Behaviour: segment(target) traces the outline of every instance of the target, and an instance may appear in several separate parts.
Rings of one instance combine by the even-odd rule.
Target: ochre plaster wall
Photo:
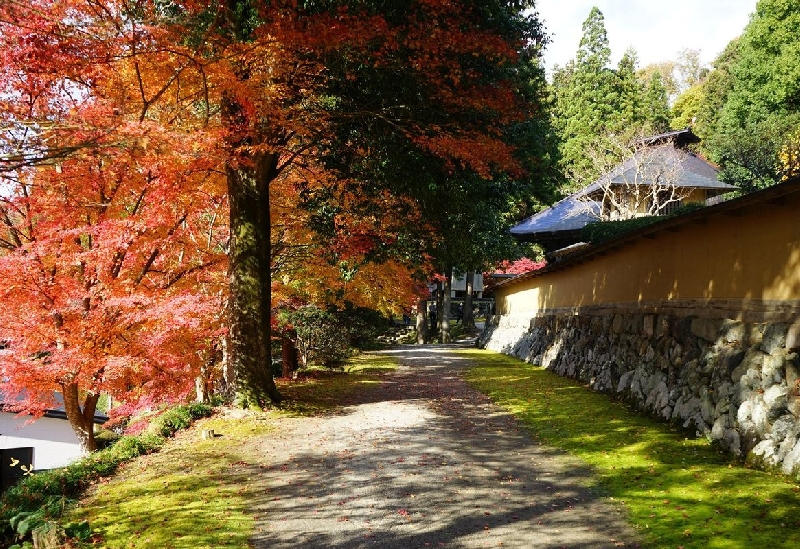
[[[708,196],[708,191],[704,189],[698,189],[694,188],[681,201],[684,204],[688,204],[703,203],[707,200]]]
[[[774,204],[757,204],[731,213],[711,215],[700,222],[681,225],[672,231],[663,230],[648,238],[639,238],[601,256],[592,256],[582,263],[567,266],[560,270],[503,285],[495,291],[497,312],[501,314],[524,314],[533,316],[546,310],[595,306],[616,303],[666,303],[690,300],[708,301],[737,300],[735,308],[742,303],[799,301],[800,295],[800,193],[794,193]]]

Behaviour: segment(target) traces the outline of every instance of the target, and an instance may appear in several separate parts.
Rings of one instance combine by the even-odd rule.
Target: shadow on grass
[[[396,370],[398,361],[391,353],[371,352],[358,355],[348,360],[341,369],[312,368],[299,371],[296,379],[276,379],[277,386],[286,399],[279,407],[281,411],[293,416],[307,416],[325,414],[340,413],[342,406],[354,403],[360,399],[360,393],[374,385],[381,383],[385,376]]]
[[[460,377],[472,359],[455,354],[452,347],[439,346],[409,347],[385,351],[384,355],[401,358],[403,369],[338,401],[342,406],[309,423],[295,422],[286,438],[266,439],[259,445],[265,484],[254,504],[260,517],[252,544],[259,549],[305,548],[312,549],[379,547],[383,549],[502,546],[553,549],[566,546],[577,548],[638,547],[636,536],[624,526],[622,506],[609,506],[585,485],[590,482],[588,470],[562,452],[531,443],[529,435],[517,429],[511,416],[465,385]]]
[[[253,529],[254,520],[248,509],[248,478],[242,465],[241,442],[252,433],[264,433],[264,421],[224,420],[216,417],[198,422],[195,428],[180,435],[157,453],[144,456],[124,466],[114,478],[103,481],[68,517],[72,520],[88,520],[95,534],[95,545],[110,549],[120,548],[209,549],[220,547],[246,548]],[[212,427],[222,435],[210,440],[201,439],[201,431]]]
[[[626,506],[636,527],[644,531],[655,547],[702,547],[725,548],[752,547],[793,547],[800,543],[800,488],[787,477],[746,468],[726,454],[716,451],[703,439],[691,439],[684,432],[631,410],[624,404],[560,376],[510,357],[476,350],[465,352],[477,365],[467,375],[470,383],[509,410],[542,442],[563,449],[587,462],[597,474],[599,488]]]

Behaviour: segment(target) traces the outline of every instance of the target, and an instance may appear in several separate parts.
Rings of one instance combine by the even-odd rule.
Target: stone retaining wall
[[[651,314],[638,311],[551,311],[536,317],[497,315],[488,323],[478,345],[540,365],[558,374],[585,381],[593,388],[628,400],[641,409],[664,420],[676,423],[719,444],[723,448],[758,465],[779,469],[786,474],[800,477],[800,360],[796,351],[800,349],[800,321],[772,321],[758,322],[705,317],[696,315]]]

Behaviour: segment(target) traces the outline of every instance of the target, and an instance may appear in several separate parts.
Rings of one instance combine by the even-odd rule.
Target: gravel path
[[[467,363],[447,346],[409,346],[387,352],[399,354],[401,367],[378,387],[367,391],[338,415],[280,420],[275,432],[257,442],[253,450],[260,461],[256,532],[252,545],[257,549],[301,548],[306,549],[363,548],[409,549],[434,547],[459,548],[582,548],[637,547],[635,534],[624,524],[620,511],[585,488],[589,476],[572,458],[533,442],[506,413],[470,387],[459,377]]]

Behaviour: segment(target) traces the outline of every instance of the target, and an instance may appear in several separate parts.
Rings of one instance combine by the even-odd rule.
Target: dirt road
[[[588,489],[591,476],[570,457],[534,442],[513,419],[460,379],[467,363],[448,346],[410,346],[389,352],[399,355],[401,368],[334,416],[280,420],[277,431],[255,443],[253,450],[261,465],[256,506],[257,532],[252,542],[256,549],[411,548],[591,548],[638,547],[635,533],[626,526],[620,510]]]

